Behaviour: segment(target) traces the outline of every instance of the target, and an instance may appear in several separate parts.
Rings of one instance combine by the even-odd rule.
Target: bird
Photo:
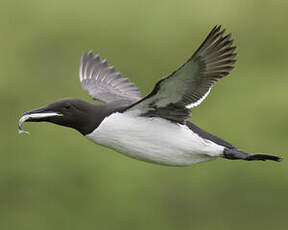
[[[200,46],[186,62],[175,71],[159,80],[151,92],[143,98],[140,95],[140,90],[127,78],[123,78],[121,73],[116,71],[113,66],[109,66],[107,61],[91,51],[83,53],[80,64],[80,80],[82,87],[94,99],[104,103],[100,104],[93,103],[77,98],[62,98],[46,106],[26,112],[19,120],[18,125],[19,133],[26,133],[22,128],[23,122],[48,122],[63,126],[72,128],[78,131],[85,137],[100,145],[113,149],[129,157],[146,162],[170,166],[185,166],[220,158],[232,160],[259,161],[273,160],[278,162],[283,159],[277,156],[259,153],[251,154],[238,149],[233,145],[222,139],[205,131],[188,120],[191,116],[191,109],[201,104],[208,95],[216,82],[229,74],[234,67],[236,54],[231,35],[219,26],[215,26],[210,32]]]

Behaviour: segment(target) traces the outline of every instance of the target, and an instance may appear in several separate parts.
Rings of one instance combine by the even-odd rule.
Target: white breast
[[[128,156],[141,160],[160,164],[180,166],[196,163],[213,159],[218,156],[222,155],[224,147],[216,144],[213,142],[202,138],[184,125],[177,124],[161,118],[155,118],[139,117],[129,113],[114,113],[103,120],[99,127],[91,133],[86,136],[97,143],[111,148]]]

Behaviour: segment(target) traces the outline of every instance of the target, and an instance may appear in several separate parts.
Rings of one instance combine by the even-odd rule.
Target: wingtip
[[[96,59],[96,60],[99,59],[99,60],[101,59],[100,54],[96,53],[94,55],[94,51],[92,50],[87,51],[83,52],[83,53],[81,57],[81,63],[82,63],[89,60]]]
[[[279,158],[275,160],[278,162],[284,161],[283,160],[283,158],[279,157],[277,157]]]
[[[94,56],[94,51],[93,50],[89,50],[87,53],[87,55],[92,56],[90,55]]]
[[[217,25],[213,28],[212,32],[213,30],[213,34],[216,34],[220,32],[221,34],[221,25]]]
[[[217,23],[213,28],[213,30],[218,29],[219,29],[223,26],[222,25],[218,25]]]
[[[96,58],[100,57],[100,54],[99,53],[95,53],[94,50],[87,50],[89,51],[84,51],[82,54],[82,59],[87,57],[92,58]]]

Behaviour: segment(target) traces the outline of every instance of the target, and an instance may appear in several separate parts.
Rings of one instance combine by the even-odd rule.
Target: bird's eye
[[[70,109],[72,107],[70,106],[72,105],[68,104],[63,107],[66,109]]]

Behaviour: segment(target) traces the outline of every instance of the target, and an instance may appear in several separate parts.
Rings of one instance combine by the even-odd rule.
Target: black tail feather
[[[270,160],[279,162],[283,159],[277,156],[262,154],[251,154],[251,155],[247,153],[234,148],[232,149],[225,148],[223,153],[223,157],[227,159],[234,160],[240,160],[238,159],[250,161],[259,160],[263,161]]]
[[[260,160],[264,161],[267,160],[271,160],[279,162],[282,161],[282,158],[281,158],[277,156],[262,154],[256,154],[252,155],[248,155],[248,156],[245,160],[251,161],[254,160]]]

